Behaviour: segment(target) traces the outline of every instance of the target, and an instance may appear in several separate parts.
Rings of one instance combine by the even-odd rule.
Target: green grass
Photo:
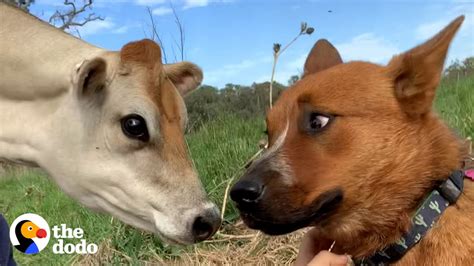
[[[435,108],[442,118],[463,137],[470,137],[474,140],[474,76],[459,80],[459,82],[453,81],[443,81],[437,92],[437,96],[435,100]]]
[[[106,244],[114,249],[113,253],[103,257],[108,263],[117,264],[125,263],[138,264],[138,261],[143,261],[159,257],[164,258],[173,258],[184,252],[189,251],[193,247],[183,248],[163,245],[157,238],[150,234],[143,233],[123,224],[107,215],[96,214],[80,206],[66,196],[43,174],[37,171],[31,171],[24,173],[16,174],[0,180],[0,212],[5,215],[9,223],[22,213],[31,212],[36,213],[44,217],[51,225],[65,223],[71,227],[80,227],[84,229],[86,240],[91,243]],[[225,188],[229,179],[234,175],[245,161],[258,150],[257,143],[262,136],[264,125],[262,117],[246,121],[233,117],[223,117],[204,125],[199,131],[188,135],[188,141],[193,159],[205,186],[212,200],[221,206]],[[455,83],[449,83],[443,82],[438,91],[435,107],[441,116],[464,137],[474,137],[474,78],[468,78]],[[15,251],[15,258],[20,264],[55,265],[67,264],[78,259],[75,255],[52,255],[50,243],[47,249],[35,256],[28,256]],[[226,220],[233,220],[238,216],[236,211],[230,203],[225,216]],[[197,247],[206,247],[203,243]]]
[[[265,136],[263,133],[265,129],[263,117],[251,119],[245,121],[241,119],[233,117],[223,117],[215,121],[204,126],[197,132],[188,137],[188,142],[191,154],[200,177],[211,199],[221,207],[225,189],[229,180],[250,157],[258,151],[258,141]],[[231,204],[228,212],[226,212],[226,218],[232,219],[237,217],[237,213]]]

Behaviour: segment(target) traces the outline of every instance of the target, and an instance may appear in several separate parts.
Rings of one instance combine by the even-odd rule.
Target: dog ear
[[[434,98],[436,88],[439,84],[448,48],[455,34],[464,20],[464,16],[460,16],[432,38],[424,43],[404,53],[394,57],[389,63],[387,67],[389,76],[393,83],[395,95],[404,111],[411,116],[416,116],[426,114],[431,108],[432,102]]]
[[[342,64],[342,60],[340,55],[336,48],[328,41],[325,39],[319,39],[315,44],[311,50],[307,58],[304,66],[304,70],[303,77],[307,75],[322,71],[338,64]]]

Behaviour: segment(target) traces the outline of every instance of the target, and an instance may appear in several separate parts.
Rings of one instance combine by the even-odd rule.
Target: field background
[[[84,229],[86,241],[100,245],[100,251],[94,255],[52,255],[51,242],[46,250],[35,256],[28,256],[15,251],[14,255],[19,265],[31,265],[98,264],[99,262],[110,264],[140,264],[147,263],[206,264],[291,264],[296,255],[301,231],[287,236],[270,238],[245,228],[238,219],[238,214],[231,202],[227,204],[223,227],[213,239],[191,247],[168,246],[152,235],[138,231],[106,215],[94,213],[80,206],[64,194],[39,170],[6,167],[0,178],[0,210],[10,224],[17,216],[27,212],[32,212],[41,215],[52,225],[65,223],[70,227],[80,227]],[[256,84],[252,87],[242,88],[231,84],[222,90],[204,86],[186,99],[189,109],[191,121],[187,138],[197,169],[212,200],[221,206],[227,184],[234,175],[238,176],[240,167],[259,149],[258,141],[263,138],[265,104],[268,99],[262,91],[269,84]],[[435,107],[440,116],[463,137],[474,138],[474,76],[470,73],[464,76],[449,75],[444,79],[437,93]],[[285,88],[279,84],[275,98]],[[251,110],[247,106],[253,106]]]

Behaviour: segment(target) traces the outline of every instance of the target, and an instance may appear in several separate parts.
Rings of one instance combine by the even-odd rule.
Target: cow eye
[[[130,138],[139,140],[145,142],[149,141],[149,135],[145,119],[141,116],[136,114],[130,114],[121,119],[121,124],[122,130],[125,135]]]

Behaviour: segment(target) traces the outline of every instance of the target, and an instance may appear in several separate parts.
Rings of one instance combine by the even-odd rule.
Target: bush
[[[255,117],[263,117],[269,105],[269,82],[263,83],[255,83],[250,86],[243,86],[231,84],[227,84],[224,89],[218,89],[214,87],[205,85],[196,90],[185,98],[189,119],[188,131],[195,131],[207,122],[215,119],[222,114],[230,114],[238,118],[247,119]],[[274,83],[273,101],[275,101],[281,93],[287,87],[278,83]]]

